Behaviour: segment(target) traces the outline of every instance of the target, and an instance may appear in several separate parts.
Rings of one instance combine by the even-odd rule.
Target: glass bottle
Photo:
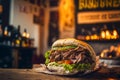
[[[27,30],[25,28],[24,31],[22,34],[22,47],[27,47]]]
[[[20,47],[21,45],[21,41],[22,37],[20,31],[20,25],[18,25],[17,31],[16,31],[14,39],[14,44],[16,47]]]
[[[3,45],[7,45],[8,37],[8,28],[7,25],[4,29],[3,36]]]

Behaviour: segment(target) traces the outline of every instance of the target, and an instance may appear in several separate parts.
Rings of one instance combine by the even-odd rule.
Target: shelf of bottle
[[[116,39],[104,39],[92,40],[85,40],[85,39],[81,41],[90,42],[112,42],[110,43],[115,42],[120,42],[120,38]],[[82,39],[77,39],[80,40]]]
[[[13,47],[11,48],[20,49],[36,49],[36,47]]]
[[[9,48],[22,49],[36,49],[36,47],[29,46],[25,47],[19,46],[12,46],[1,44],[0,43],[0,47]]]

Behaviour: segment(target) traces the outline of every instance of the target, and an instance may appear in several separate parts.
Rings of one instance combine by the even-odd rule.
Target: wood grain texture
[[[49,75],[48,74],[38,73],[35,72],[31,69],[0,69],[0,80],[97,80],[95,79],[99,80],[97,79],[102,80],[110,79],[115,80],[113,79],[118,80],[120,80],[120,67],[116,68],[107,69],[109,68],[103,68],[100,70],[91,74],[80,77],[81,76],[68,76],[70,77],[64,76]]]

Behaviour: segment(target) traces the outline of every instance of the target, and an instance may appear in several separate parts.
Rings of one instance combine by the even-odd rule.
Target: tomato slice
[[[65,60],[64,63],[67,64],[72,64],[72,61],[70,60]]]

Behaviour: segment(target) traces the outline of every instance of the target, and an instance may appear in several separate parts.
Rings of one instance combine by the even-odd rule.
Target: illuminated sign
[[[77,4],[76,10],[77,12],[76,17],[77,15],[77,24],[85,24],[98,23],[109,22],[113,22],[120,21],[120,0],[79,0],[75,3]]]
[[[93,12],[85,12],[81,13],[83,12],[79,13],[78,12],[77,18],[78,16],[77,23],[80,24],[85,24],[96,23],[107,22],[120,21],[120,10],[118,11],[107,11]]]
[[[120,8],[120,0],[79,0],[78,5],[79,10],[88,9],[95,9],[102,8],[100,9],[107,8]]]

